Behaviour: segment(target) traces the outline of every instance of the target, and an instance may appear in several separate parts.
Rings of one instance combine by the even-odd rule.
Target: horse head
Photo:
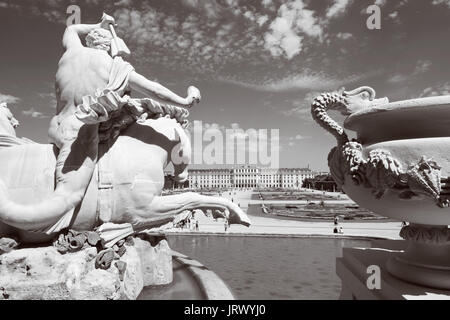
[[[191,146],[190,139],[185,130],[178,123],[178,126],[175,126],[175,132],[180,142],[171,150],[170,158],[174,167],[174,178],[176,182],[183,183],[187,180],[188,176],[188,166],[190,162],[191,158]]]
[[[16,134],[15,129],[19,126],[19,122],[18,121],[13,115],[6,103],[0,103],[0,134],[4,134],[14,136],[15,138]]]
[[[159,134],[163,136],[168,143],[162,143],[161,146],[167,151],[167,163],[171,162],[174,168],[174,181],[184,183],[188,177],[188,172],[187,168],[191,159],[191,142],[185,128],[185,123],[181,124],[178,120],[167,115],[156,119],[148,119],[138,122],[139,124],[149,126]]]

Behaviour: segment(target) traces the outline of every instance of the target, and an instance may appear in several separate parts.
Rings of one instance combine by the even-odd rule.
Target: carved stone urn
[[[375,99],[375,91],[369,87],[362,87],[355,90],[321,94],[313,101],[311,109],[313,118],[326,130],[336,137],[337,145],[328,154],[328,164],[332,175],[336,182],[348,196],[360,205],[376,213],[393,219],[411,223],[401,229],[400,236],[408,242],[408,249],[387,261],[387,268],[391,274],[406,281],[425,286],[450,290],[450,207],[450,96],[442,96],[401,101],[390,103],[387,98]],[[348,117],[344,121],[345,128],[356,132],[358,138],[350,140],[342,127],[328,115],[327,110],[335,109]]]

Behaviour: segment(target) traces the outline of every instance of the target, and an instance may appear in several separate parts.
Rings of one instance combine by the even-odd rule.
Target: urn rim
[[[427,109],[423,111],[429,111],[433,109],[442,109],[442,107],[448,105],[448,111],[450,115],[450,95],[444,95],[440,96],[436,96],[403,100],[388,103],[376,106],[358,111],[348,116],[344,122],[344,127],[350,130],[357,131],[360,121],[365,120],[375,115],[379,115],[388,116],[399,113],[402,113],[415,110],[416,111],[422,111],[419,109]]]

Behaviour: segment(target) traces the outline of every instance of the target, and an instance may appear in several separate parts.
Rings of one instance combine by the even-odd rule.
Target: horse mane
[[[136,112],[135,108],[133,112],[129,110],[133,109],[126,105],[123,106],[119,111],[111,112],[109,120],[101,123],[99,126],[99,143],[108,143],[108,142],[116,139],[120,134],[120,133],[134,123],[144,122],[147,119],[157,119],[163,117],[169,117],[175,119],[183,128],[187,128],[189,124],[188,117],[189,113],[187,110],[177,106],[157,104],[155,105],[153,100],[145,98],[138,101],[145,107],[140,109],[144,111]]]

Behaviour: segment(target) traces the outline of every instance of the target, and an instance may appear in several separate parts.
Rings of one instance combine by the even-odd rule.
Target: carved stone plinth
[[[152,238],[142,237],[146,240],[135,238],[133,245],[126,245],[126,251],[118,260],[114,260],[108,270],[96,269],[95,264],[98,249],[91,247],[72,253],[60,254],[54,246],[35,248],[30,248],[14,250],[0,255],[0,299],[18,299],[23,300],[40,299],[49,300],[72,299],[82,300],[89,299],[101,300],[108,299],[136,299],[144,286],[166,284],[172,282],[172,259],[170,249],[165,238]],[[122,267],[126,263],[125,271],[121,273],[116,265],[116,261],[122,261]]]
[[[387,268],[391,274],[403,280],[421,285],[442,289],[450,290],[450,229],[446,226],[439,227],[435,226],[415,225],[414,224],[402,228],[400,236],[408,242],[407,246],[405,250],[389,260],[387,264]]]
[[[336,270],[338,275],[342,281],[342,289],[340,299],[375,300],[402,300],[425,299],[450,299],[450,290],[443,290],[421,285],[416,283],[405,281],[392,274],[388,267],[389,262],[407,249],[409,243],[404,240],[377,240],[371,242],[371,248],[344,248],[342,258],[337,258],[336,265]],[[380,268],[379,289],[375,285],[374,277],[378,275],[370,268],[372,265]]]

